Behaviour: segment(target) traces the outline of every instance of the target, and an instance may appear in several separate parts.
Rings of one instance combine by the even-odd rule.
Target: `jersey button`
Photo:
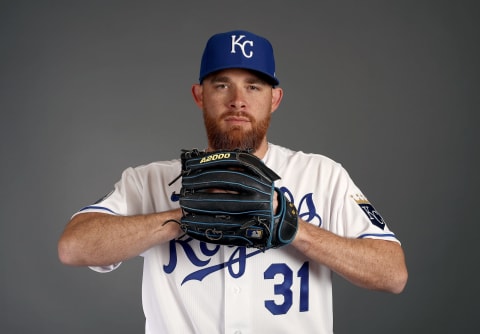
[[[236,334],[241,334],[243,333],[239,330],[237,330],[233,333]]]

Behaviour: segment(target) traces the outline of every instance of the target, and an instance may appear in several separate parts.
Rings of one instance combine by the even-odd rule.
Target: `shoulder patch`
[[[350,197],[357,203],[367,216],[370,220],[371,223],[376,226],[383,230],[384,230],[385,226],[385,222],[383,218],[376,210],[372,205],[367,199],[366,197],[361,194],[357,194]]]

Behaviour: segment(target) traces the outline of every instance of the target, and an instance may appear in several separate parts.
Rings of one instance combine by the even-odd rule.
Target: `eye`
[[[250,90],[257,91],[255,90],[260,90],[260,87],[258,85],[252,84],[248,86],[248,89]]]
[[[217,83],[215,86],[216,89],[223,90],[229,87],[228,86],[226,83]]]

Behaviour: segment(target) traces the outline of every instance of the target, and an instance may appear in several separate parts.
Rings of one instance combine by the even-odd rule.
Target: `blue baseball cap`
[[[273,48],[271,44],[267,39],[247,31],[238,30],[216,34],[208,40],[204,50],[201,62],[199,81],[202,82],[206,76],[216,71],[233,68],[237,68],[250,70],[258,72],[263,75],[275,86],[280,83],[275,74],[275,64]]]

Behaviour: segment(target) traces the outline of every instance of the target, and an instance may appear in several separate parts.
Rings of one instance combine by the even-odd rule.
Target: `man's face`
[[[195,100],[202,110],[210,149],[252,149],[256,151],[260,148],[265,148],[267,144],[266,134],[270,123],[271,113],[277,108],[281,98],[281,89],[273,87],[250,71],[238,69],[230,69],[217,72],[206,78],[201,85],[194,85],[193,90]]]

